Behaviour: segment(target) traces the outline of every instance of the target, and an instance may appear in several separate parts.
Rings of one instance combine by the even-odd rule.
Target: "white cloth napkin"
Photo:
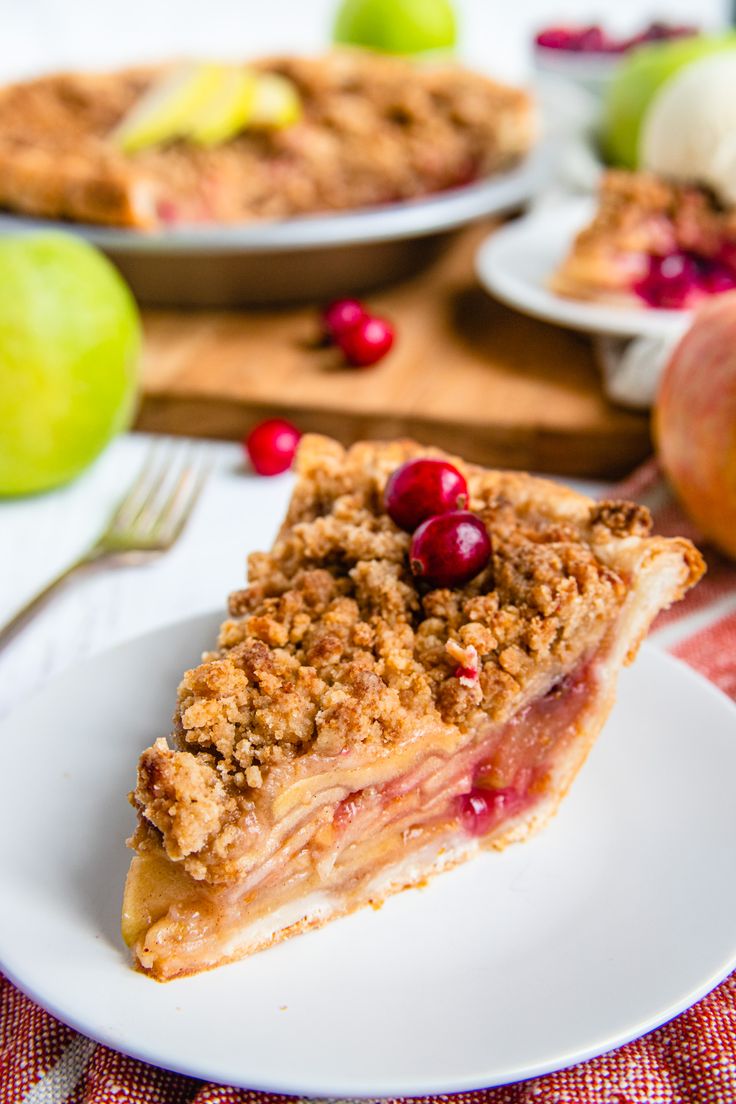
[[[665,337],[646,336],[631,338],[601,336],[595,337],[595,350],[602,373],[604,391],[609,399],[616,404],[644,411],[653,405],[661,375],[676,345],[689,324],[684,320],[682,328]]]

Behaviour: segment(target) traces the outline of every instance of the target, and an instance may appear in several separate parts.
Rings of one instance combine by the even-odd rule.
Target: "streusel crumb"
[[[562,275],[585,284],[616,287],[625,277],[627,286],[643,275],[647,255],[665,256],[677,250],[691,251],[705,257],[717,256],[726,241],[736,240],[736,215],[720,206],[711,192],[694,184],[669,181],[649,173],[612,170],[602,175],[595,218],[577,236],[572,250],[561,268]]]

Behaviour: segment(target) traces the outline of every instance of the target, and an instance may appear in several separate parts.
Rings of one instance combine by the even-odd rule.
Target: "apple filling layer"
[[[321,920],[321,907],[328,898],[330,912],[348,912],[369,900],[379,901],[393,890],[425,880],[412,875],[411,856],[435,850],[439,867],[453,863],[454,850],[464,854],[468,847],[505,842],[514,825],[529,818],[559,783],[559,763],[570,759],[570,746],[585,728],[586,714],[599,706],[601,688],[596,661],[586,661],[504,724],[489,728],[452,755],[433,754],[385,785],[369,785],[333,800],[340,789],[329,776],[312,776],[310,812],[291,820],[290,829],[280,848],[236,886],[200,883],[175,866],[154,843],[134,861],[126,888],[124,931],[142,967],[163,980],[242,955],[244,943],[251,951],[267,945],[283,932],[285,914],[289,927],[307,927]],[[382,875],[371,899],[377,871]],[[324,795],[333,798],[327,805],[319,801]],[[584,757],[587,741],[576,758]]]

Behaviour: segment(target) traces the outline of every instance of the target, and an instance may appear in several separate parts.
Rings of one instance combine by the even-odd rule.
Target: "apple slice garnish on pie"
[[[712,295],[736,288],[736,212],[722,207],[709,190],[694,183],[676,183],[650,173],[613,170],[603,174],[594,218],[576,237],[568,254],[549,280],[551,289],[562,296],[622,305],[637,305],[669,309],[688,309]]]
[[[234,593],[216,647],[180,683],[173,739],[159,739],[141,755],[132,802],[139,814],[123,907],[123,933],[138,967],[159,979],[179,977],[230,962],[411,886],[480,852],[525,839],[550,818],[583,762],[612,705],[618,671],[633,657],[654,616],[696,582],[704,570],[701,556],[687,540],[650,537],[647,510],[627,502],[596,502],[546,480],[450,461],[468,484],[467,511],[482,522],[490,539],[490,560],[467,582],[439,587],[412,572],[411,535],[395,525],[384,504],[385,483],[396,469],[414,458],[443,455],[410,442],[356,444],[347,451],[329,439],[307,435],[299,447],[297,481],[288,513],[271,552],[250,556],[248,589]]]

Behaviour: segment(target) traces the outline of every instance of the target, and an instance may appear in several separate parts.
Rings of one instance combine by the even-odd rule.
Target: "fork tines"
[[[137,479],[117,508],[104,535],[117,543],[166,549],[178,538],[191,514],[212,467],[211,459],[207,458],[203,449],[189,442],[182,443],[167,439],[152,443]]]

